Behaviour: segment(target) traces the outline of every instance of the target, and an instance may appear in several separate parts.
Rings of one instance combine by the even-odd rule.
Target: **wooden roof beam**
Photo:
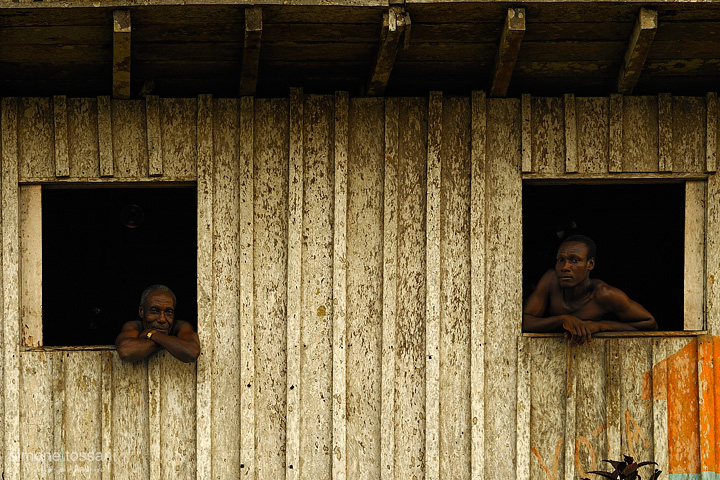
[[[525,31],[525,8],[509,8],[506,17],[493,69],[490,92],[490,96],[500,97],[504,97],[507,93],[524,35]]]
[[[397,54],[401,37],[410,26],[410,17],[403,7],[397,6],[391,6],[388,11],[384,13],[382,22],[380,43],[373,64],[369,80],[367,86],[367,95],[371,96],[382,95],[387,87]]]
[[[638,15],[637,20],[624,57],[624,61],[619,73],[618,78],[617,91],[621,94],[631,94],[640,76],[644,64],[649,52],[657,30],[657,11],[642,7]]]
[[[262,32],[262,10],[260,6],[252,6],[245,8],[245,25],[244,42],[241,71],[239,92],[240,96],[254,95],[256,92],[258,76],[259,62]]]
[[[113,67],[112,90],[114,98],[126,99],[130,98],[131,62],[131,19],[129,10],[113,10]]]

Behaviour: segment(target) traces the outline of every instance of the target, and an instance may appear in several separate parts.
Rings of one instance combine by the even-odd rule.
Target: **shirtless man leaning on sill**
[[[622,291],[598,279],[591,279],[589,275],[595,264],[596,245],[590,238],[580,235],[573,235],[564,240],[558,250],[554,270],[548,270],[540,280],[535,290],[527,300],[524,307],[523,324],[523,332],[545,332],[563,329],[566,337],[574,344],[589,344],[593,333],[606,331],[658,330],[658,326],[654,318],[643,306],[632,300]],[[606,320],[608,315],[615,316],[618,320]]]

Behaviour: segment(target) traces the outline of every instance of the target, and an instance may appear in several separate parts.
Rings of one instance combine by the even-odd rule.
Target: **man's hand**
[[[598,322],[592,321],[585,321],[572,315],[562,315],[563,321],[562,328],[566,330],[565,337],[570,339],[571,343],[576,345],[589,344],[592,334],[601,331],[601,326]]]

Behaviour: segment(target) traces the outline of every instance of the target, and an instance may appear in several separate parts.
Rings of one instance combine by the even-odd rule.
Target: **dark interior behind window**
[[[685,185],[681,182],[660,184],[637,184],[547,185],[525,184],[523,188],[523,299],[527,298],[543,273],[554,265],[554,259],[561,237],[576,233],[590,236],[597,244],[596,266],[591,275],[621,289],[655,316],[661,330],[683,330],[684,246],[684,219]]]
[[[178,299],[176,318],[189,321],[196,326],[196,189],[192,187],[120,188],[42,188],[43,293],[43,336],[45,346],[112,344],[124,322],[137,319],[139,298],[145,287],[155,283],[165,284],[174,291]]]

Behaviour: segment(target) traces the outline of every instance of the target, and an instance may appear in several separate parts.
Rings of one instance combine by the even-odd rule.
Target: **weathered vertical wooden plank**
[[[701,467],[700,431],[698,371],[698,354],[697,338],[680,337],[668,339],[668,423],[669,463],[667,474],[684,474],[688,473],[696,478],[700,477]]]
[[[333,236],[332,226],[333,214],[333,180],[334,172],[332,131],[333,127],[332,96],[306,96],[304,108],[304,154],[305,172],[303,210],[302,269],[301,380],[300,405],[301,415],[300,446],[300,477],[320,480],[330,479],[332,470],[330,451],[332,444],[332,400],[328,393],[332,391],[332,329],[333,307],[332,290],[333,258],[332,254]]]
[[[202,352],[197,362],[197,476],[198,480],[207,480],[211,479],[212,413],[212,359],[214,347],[213,342],[213,300],[214,296],[213,223],[214,184],[213,179],[214,165],[213,100],[211,95],[201,95],[198,99],[197,125],[198,151],[197,176],[197,199],[198,249],[197,258],[198,266],[197,277],[198,331]]]
[[[187,364],[178,361],[165,350],[157,354],[160,368],[160,390],[158,398],[160,405],[159,427],[160,431],[160,478],[164,480],[189,479],[195,479],[197,459],[196,450],[196,425],[195,416],[197,404],[193,389],[196,384],[196,365],[192,363]]]
[[[439,410],[440,406],[439,391],[439,355],[441,282],[440,277],[441,238],[440,234],[441,200],[441,154],[443,126],[443,98],[441,92],[431,92],[428,107],[427,173],[426,228],[426,286],[425,343],[426,356],[425,361],[426,405],[425,409],[426,479],[437,480],[440,474],[439,457]]]
[[[114,353],[111,351],[101,353],[101,396],[102,406],[101,421],[102,453],[103,457],[102,464],[102,480],[111,480],[114,474],[113,469],[114,464],[112,455],[113,449],[112,437],[113,427],[113,389],[112,380],[113,374],[112,369]]]
[[[685,235],[684,250],[685,254],[684,267],[684,330],[702,330],[704,317],[705,264],[705,181],[686,181],[685,186]]]
[[[255,362],[256,402],[255,423],[258,427],[255,446],[256,478],[260,480],[284,479],[286,474],[286,409],[287,387],[286,377],[287,357],[287,320],[288,266],[286,254],[288,245],[288,169],[289,124],[288,99],[256,99],[254,161],[255,200],[254,209],[255,302],[258,307],[255,316]]]
[[[577,121],[578,167],[578,173],[603,173],[608,171],[609,166],[609,100],[605,98],[576,98]]]
[[[714,378],[713,392],[714,398],[714,413],[715,411],[714,419],[715,443],[714,447],[715,451],[715,466],[712,471],[717,472],[720,467],[720,442],[717,441],[720,430],[720,416],[716,415],[720,408],[720,382],[717,381],[720,376],[720,339],[716,336],[712,336],[712,362]]]
[[[624,154],[623,117],[624,111],[623,100],[623,96],[619,94],[610,94],[609,122],[609,172],[618,172],[622,171],[622,167]]]
[[[163,150],[162,131],[160,119],[160,101],[158,96],[152,95],[148,95],[145,100],[146,111],[147,147],[149,164],[148,169],[149,176],[163,176]]]
[[[518,342],[518,386],[517,393],[518,397],[517,414],[517,462],[516,479],[530,478],[531,428],[531,376],[530,339],[526,337],[521,337]]]
[[[603,459],[608,458],[605,452],[606,445],[605,416],[606,411],[605,402],[606,398],[605,357],[605,339],[594,338],[590,344],[579,347],[581,353],[576,357],[576,394],[575,437],[567,440],[573,447],[575,470],[579,478],[592,476],[586,472],[597,470],[604,470],[607,464],[601,463]]]
[[[533,114],[532,130],[533,156],[535,172],[561,175],[566,171],[565,158],[565,134],[563,124],[563,105],[560,99],[548,97],[533,98],[532,104]]]
[[[707,182],[706,225],[706,261],[708,266],[720,264],[720,176],[713,174],[708,177]],[[720,330],[720,305],[714,300],[720,297],[720,281],[711,268],[707,268],[705,273],[706,291],[704,304],[706,309],[706,328],[709,334],[717,335]]]
[[[161,174],[166,177],[191,180],[195,178],[197,169],[197,132],[195,124],[198,107],[198,99],[160,99],[160,122],[162,157],[162,164]]]
[[[442,142],[439,161],[440,175],[438,215],[439,270],[438,275],[439,299],[438,378],[438,430],[439,478],[470,479],[471,475],[471,337],[471,309],[470,298],[471,276],[470,254],[471,148],[471,105],[467,98],[449,98],[444,100],[442,111]]]
[[[144,102],[140,100],[113,100],[112,105],[112,136],[114,160],[114,176],[124,178],[142,178],[148,176],[147,147],[147,130],[145,126]]]
[[[574,459],[576,433],[577,399],[577,386],[578,380],[577,376],[579,352],[577,346],[570,346],[567,351],[566,386],[565,424],[565,466],[564,470],[565,478],[576,478],[576,467]]]
[[[99,153],[97,100],[93,98],[76,99],[72,98],[67,101],[68,119],[68,153],[70,166],[69,175],[76,178],[95,178],[99,176]]]
[[[471,364],[470,368],[471,386],[471,434],[472,438],[471,457],[472,480],[481,480],[484,476],[484,454],[485,398],[484,394],[485,382],[485,360],[484,356],[485,340],[485,214],[486,207],[485,184],[486,143],[487,139],[486,96],[484,91],[474,91],[471,98],[471,136],[471,175],[470,230],[471,284]]]
[[[659,171],[673,171],[674,148],[673,141],[673,117],[672,96],[668,93],[660,93],[658,96],[658,107],[657,112],[658,118],[659,132],[658,136],[659,142]]]
[[[65,448],[65,397],[66,387],[65,370],[64,366],[65,352],[60,351],[52,354],[52,400],[53,422],[53,452],[63,452]],[[65,456],[62,456],[60,460],[55,466],[55,480],[64,480],[66,476],[67,462]]]
[[[698,400],[699,416],[701,479],[706,480],[716,479],[716,448],[715,411],[714,385],[715,381],[713,364],[714,350],[712,336],[705,335],[698,337],[698,389],[699,395]]]
[[[289,120],[290,127],[289,136],[288,226],[287,283],[287,380],[286,403],[286,479],[291,480],[298,480],[300,469],[300,382],[301,368],[300,349],[302,293],[301,289],[302,275],[303,196],[304,172],[304,100],[302,90],[293,88],[290,93]]]
[[[382,423],[385,404],[383,396],[385,368],[383,364],[383,349],[388,346],[387,355],[395,355],[391,345],[383,345],[383,317],[386,313],[383,302],[384,284],[383,269],[386,261],[394,263],[396,251],[384,258],[383,249],[389,239],[389,229],[397,227],[395,195],[392,201],[392,212],[384,211],[396,221],[384,230],[383,203],[384,172],[395,167],[396,153],[386,160],[385,151],[385,107],[385,98],[351,99],[348,118],[347,171],[347,311],[347,423],[346,438],[347,478],[354,480],[376,480],[383,477],[388,469],[381,462],[383,442],[387,433]],[[394,395],[394,381],[389,384],[390,398]],[[397,143],[397,122],[395,124],[393,141]],[[392,411],[389,419],[392,426]],[[394,238],[389,244],[395,245]]]
[[[239,298],[240,284],[239,259],[240,255],[239,216],[239,115],[238,100],[234,99],[215,100],[213,117],[214,123],[213,130],[214,134],[213,221],[214,275],[222,281],[216,283],[214,300],[213,351],[211,375],[213,379],[212,396],[212,479],[240,478],[240,450],[237,445],[240,438],[240,391],[240,377],[236,370],[241,361],[240,330],[240,303]]]
[[[607,441],[606,454],[609,459],[621,458],[621,399],[620,394],[622,373],[621,368],[619,339],[608,339],[605,344],[606,346],[605,372],[606,376],[606,398],[605,402],[606,412],[606,437]]]
[[[65,96],[53,96],[53,103],[54,129],[54,144],[55,176],[60,177],[67,177],[70,173],[70,168],[68,154],[68,127],[67,100]]]
[[[97,97],[98,146],[99,158],[99,172],[101,177],[112,177],[114,174],[114,157],[112,115],[112,107],[110,97],[106,96]]]
[[[73,352],[62,352],[65,356],[64,366],[65,370],[64,415],[64,437],[63,450],[66,455],[66,478],[102,479],[102,458],[98,458],[97,453],[102,449],[101,426],[101,353],[96,351],[75,351]]]
[[[150,472],[150,462],[149,448],[150,442],[148,424],[147,420],[149,415],[147,362],[141,362],[130,363],[120,360],[119,356],[114,351],[112,370],[113,402],[112,445],[113,471],[116,476],[121,475],[126,478],[149,478]]]
[[[335,94],[334,117],[334,181],[333,256],[333,319],[332,334],[333,338],[332,385],[333,412],[332,419],[332,479],[337,480],[345,480],[347,473],[347,450],[346,446],[347,418],[347,346],[347,265],[348,171],[348,131],[349,97],[346,91]]]
[[[255,395],[256,391],[255,370],[254,277],[254,120],[254,101],[252,97],[244,97],[240,100],[240,186],[239,197],[240,207],[239,211],[240,245],[239,285],[240,289],[240,355],[241,367],[240,374],[241,396],[241,451],[240,455],[242,474],[250,478],[255,476]]]
[[[530,376],[531,386],[529,391],[531,404],[530,417],[530,447],[531,451],[530,474],[527,478],[538,479],[559,480],[567,477],[564,472],[565,464],[565,419],[567,375],[567,341],[561,338],[549,338],[545,339],[534,339],[529,343],[531,364]]]
[[[423,99],[402,99],[400,104],[399,123],[402,127],[399,132],[397,183],[398,206],[397,267],[397,313],[395,321],[395,373],[396,383],[395,412],[395,475],[424,478],[426,453],[425,434],[425,301],[426,295],[425,234],[427,155],[427,101]]]
[[[165,351],[160,354],[154,355],[147,360],[148,384],[148,418],[143,420],[148,424],[150,444],[149,447],[149,453],[150,457],[149,461],[150,477],[151,480],[160,480],[163,463],[161,447],[161,438],[163,433],[161,429],[161,402],[163,386],[161,379],[161,365]]]
[[[21,355],[21,365],[22,389],[20,400],[23,407],[20,413],[21,434],[20,439],[20,451],[34,456],[28,461],[22,462],[21,479],[26,480],[45,480],[54,478],[54,469],[58,462],[53,460],[53,406],[52,395],[53,375],[51,354],[43,352],[26,352]]]
[[[396,319],[398,304],[397,290],[398,286],[397,270],[398,260],[398,180],[399,158],[398,144],[399,140],[399,99],[387,98],[385,102],[384,149],[383,233],[382,340],[381,452],[381,479],[386,480],[395,480],[395,409],[396,381]]]
[[[666,340],[662,338],[653,338],[652,363],[652,385],[651,398],[653,402],[653,420],[652,424],[653,430],[653,441],[654,461],[658,464],[656,468],[664,472],[668,472],[668,416],[667,377],[668,373],[667,366]]]
[[[21,269],[22,275],[21,309],[23,346],[39,346],[43,344],[42,311],[42,191],[40,185],[25,185],[20,187],[20,220],[21,254],[22,262]]]
[[[681,172],[704,173],[706,169],[706,109],[705,100],[701,97],[673,97],[672,108],[672,141],[675,147],[675,154],[677,158],[675,165],[675,171]]]
[[[487,305],[486,329],[494,334],[486,338],[486,382],[485,386],[486,400],[485,426],[486,430],[485,458],[502,458],[509,459],[505,463],[485,472],[488,480],[512,479],[516,474],[516,458],[517,342],[520,333],[521,303],[521,262],[509,262],[508,259],[521,257],[521,197],[522,183],[520,169],[520,140],[519,136],[520,106],[516,100],[493,99],[488,102],[488,138],[486,183],[487,213],[487,278],[493,278],[492,282],[487,283],[486,297]]]
[[[623,147],[622,172],[658,172],[658,139],[657,106],[655,97],[645,96],[639,97],[627,96],[623,98]]]
[[[577,129],[575,96],[572,94],[564,94],[564,101],[565,147],[565,173],[574,173],[578,172],[577,145]]]
[[[20,394],[20,375],[19,346],[21,338],[19,312],[19,254],[18,155],[18,107],[17,100],[13,98],[3,98],[0,104],[0,133],[2,141],[2,163],[0,213],[2,224],[2,263],[3,371],[4,443],[4,452],[20,452],[19,400]],[[15,456],[3,453],[5,479],[18,479],[20,474],[20,459]]]
[[[706,172],[715,172],[717,167],[718,145],[718,100],[716,92],[708,92],[706,95]]]
[[[55,152],[53,130],[53,116],[52,105],[49,98],[23,98],[17,100],[17,121],[16,125],[17,133],[17,157],[14,161],[18,164],[15,168],[18,172],[18,179],[55,177],[55,166],[54,162]]]
[[[621,423],[621,451],[635,458],[639,461],[645,461],[653,458],[652,400],[643,395],[643,374],[652,370],[652,340],[645,338],[627,338],[622,340],[622,352],[620,358],[621,381],[619,382],[620,390],[620,401],[622,414]]]
[[[522,94],[521,99],[522,121],[522,136],[521,140],[522,150],[522,173],[528,173],[534,171],[533,167],[532,122],[532,113],[531,94]]]

